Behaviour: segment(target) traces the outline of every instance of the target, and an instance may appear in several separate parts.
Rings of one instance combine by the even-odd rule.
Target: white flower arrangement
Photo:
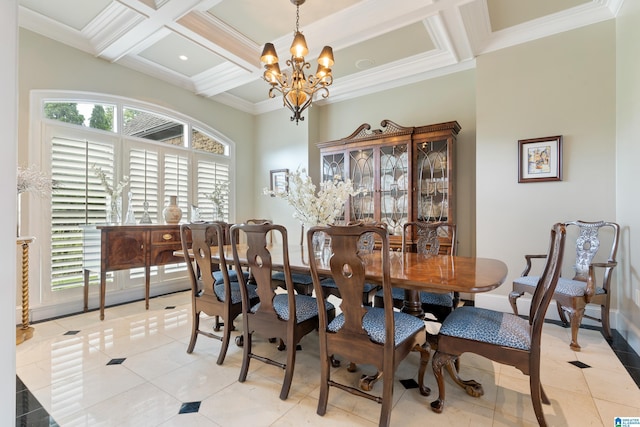
[[[266,188],[263,190],[264,194],[285,199],[295,210],[293,216],[299,220],[307,227],[333,224],[338,216],[342,215],[345,203],[350,196],[354,196],[361,193],[361,189],[355,190],[350,179],[342,180],[341,176],[336,176],[330,181],[325,181],[320,184],[320,188],[316,196],[316,187],[304,168],[300,169],[287,175],[289,180],[288,189],[280,191],[272,191]]]
[[[56,188],[57,184],[53,179],[41,171],[35,166],[32,165],[26,168],[18,167],[17,172],[17,193],[20,194],[28,191],[32,191],[42,197],[48,197]]]
[[[122,192],[129,182],[129,176],[124,176],[122,181],[121,181],[114,187],[112,187],[108,180],[105,172],[98,166],[92,164],[92,167],[96,176],[100,179],[106,193],[114,199],[120,196]]]
[[[214,184],[212,192],[204,195],[210,200],[211,200],[219,216],[223,212],[225,200],[227,195],[229,191],[229,182],[220,182]]]

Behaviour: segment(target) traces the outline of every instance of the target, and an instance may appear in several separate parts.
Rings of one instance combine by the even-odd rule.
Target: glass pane
[[[125,107],[123,110],[123,134],[126,135],[162,142],[173,145],[185,147],[184,131],[185,125],[172,119],[152,113],[136,109]]]
[[[447,221],[449,201],[449,186],[447,164],[447,140],[426,142],[417,146],[418,193],[418,220],[423,221]]]
[[[374,219],[374,172],[373,149],[367,149],[350,152],[350,174],[354,187],[365,190],[356,196],[351,198],[351,221],[365,221]]]
[[[191,137],[192,139],[191,144],[192,148],[199,150],[204,151],[211,153],[223,155],[229,155],[227,146],[215,140],[214,138],[195,128],[193,128]]]
[[[342,152],[337,154],[332,154],[324,155],[322,159],[322,181],[328,181],[333,180],[334,176],[338,176],[344,179],[344,155]]]
[[[59,121],[112,132],[116,130],[114,117],[115,105],[104,104],[65,102],[46,102],[44,106],[44,113],[46,118]]]
[[[381,147],[380,156],[381,168],[380,166],[381,221],[387,224],[390,234],[401,235],[403,224],[407,222],[408,214],[409,193],[408,191],[411,180],[410,174],[408,170],[408,147],[405,143],[401,145]]]

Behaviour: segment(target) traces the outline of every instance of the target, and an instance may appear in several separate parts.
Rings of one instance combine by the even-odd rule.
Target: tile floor
[[[108,308],[103,322],[95,311],[36,324],[34,337],[17,347],[17,426],[173,426],[180,427],[199,426],[373,426],[377,425],[380,407],[374,402],[331,388],[327,413],[322,417],[316,414],[319,383],[317,334],[312,333],[303,340],[289,398],[283,402],[278,397],[283,375],[283,370],[252,360],[245,384],[237,381],[242,356],[241,349],[232,343],[222,367],[215,364],[220,342],[200,336],[193,355],[185,353],[190,332],[190,303],[188,291],[152,299],[150,309],[146,312],[142,301]],[[552,323],[544,327],[542,382],[551,401],[544,409],[547,422],[555,426],[612,426],[614,416],[640,417],[639,358],[618,335],[613,344],[619,358],[597,330],[582,329],[580,333],[581,353],[569,350],[569,330]],[[405,389],[397,380],[394,392],[395,404],[391,419],[391,425],[514,426],[537,426],[530,400],[528,378],[513,368],[500,365],[471,354],[462,355],[462,377],[480,380],[486,393],[480,398],[470,397],[448,379],[446,407],[442,414],[434,414],[428,406],[438,393],[430,366],[425,377],[433,395],[424,398],[414,389]],[[410,355],[398,369],[396,380],[416,377],[418,356]],[[350,374],[342,366],[333,374],[356,383],[360,373]],[[271,343],[257,340],[265,352],[283,358]],[[577,361],[591,367],[581,368],[569,363]],[[382,384],[376,384],[373,391],[380,391]]]

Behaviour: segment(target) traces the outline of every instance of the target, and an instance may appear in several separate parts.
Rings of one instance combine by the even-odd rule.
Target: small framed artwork
[[[518,168],[518,182],[523,183],[557,181],[562,181],[562,135],[548,137],[520,140],[518,142],[518,151],[519,155]]]
[[[282,192],[286,192],[288,189],[288,177],[289,169],[278,169],[276,170],[270,170],[270,190],[277,193]],[[273,194],[270,196],[275,197]]]

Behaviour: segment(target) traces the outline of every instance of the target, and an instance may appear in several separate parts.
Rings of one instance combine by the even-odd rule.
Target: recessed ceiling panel
[[[415,23],[384,34],[357,44],[334,52],[335,62],[332,70],[335,78],[345,76],[392,62],[404,58],[435,49],[434,44],[422,21]]]
[[[269,99],[268,93],[270,86],[263,78],[252,82],[235,88],[226,92],[246,101],[253,103],[257,103]]]
[[[592,2],[589,0],[487,0],[488,11],[491,23],[492,31],[497,31],[517,25],[535,19],[556,13],[583,4]]]
[[[60,22],[77,30],[81,30],[113,1],[111,0],[58,0],[54,1],[32,0],[20,0],[20,5]]]
[[[175,33],[171,33],[138,54],[140,56],[174,71],[190,77],[200,73],[223,63],[223,59],[211,51]],[[186,61],[180,58],[187,57]]]
[[[223,0],[207,11],[259,45],[266,43],[288,34],[294,34],[296,19],[296,6],[289,0]],[[304,30],[305,26],[355,4],[362,0],[342,0],[338,1],[316,0],[307,0],[300,8],[300,29]]]

